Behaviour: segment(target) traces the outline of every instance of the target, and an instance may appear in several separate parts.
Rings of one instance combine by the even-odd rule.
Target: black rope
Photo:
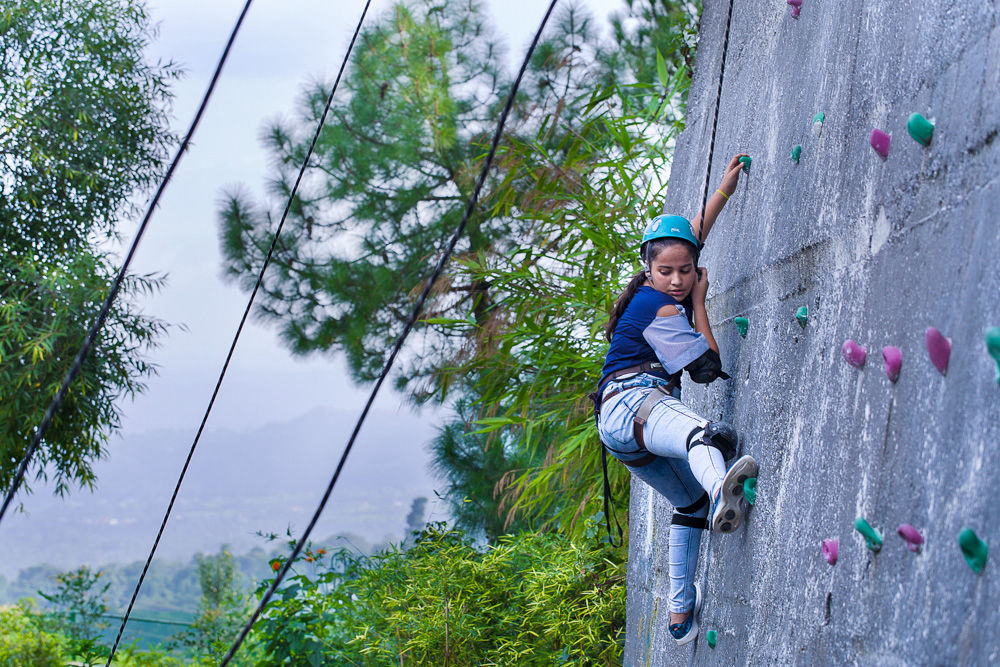
[[[732,14],[734,0],[730,0],[720,69],[720,73],[714,115],[705,180],[703,188],[703,197],[701,211],[701,222],[698,232],[699,247],[703,245],[703,231],[705,227],[705,217],[707,209],[707,203],[711,169],[713,157],[721,95],[729,39]]]
[[[506,120],[512,107],[518,88],[542,33],[558,0],[552,0],[538,28],[509,94],[495,131],[489,151],[463,216],[450,241],[416,303],[402,333],[397,340],[354,428],[326,490],[308,525],[289,556],[264,594],[234,643],[221,662],[219,667],[225,667],[234,656],[265,607],[301,552],[327,503],[368,413],[402,346],[420,314],[431,290],[436,283],[455,248],[477,203],[478,198],[495,155]]]
[[[277,227],[267,254],[232,341],[214,389],[181,471],[157,534],[129,603],[107,662],[106,667],[110,665],[120,641],[137,597],[156,551],[187,471],[219,392],[239,339],[278,241],[281,232],[320,135],[333,100],[371,2],[367,0],[335,81],[331,89],[323,112]]]
[[[119,292],[129,266],[152,215],[181,158],[186,150],[211,96],[241,25],[253,0],[247,0],[234,27],[196,114],[163,179],[150,203],[126,257],[104,302],[97,318],[90,327],[88,334],[60,388],[47,410],[41,423],[36,427],[34,437],[13,479],[0,511],[1,522],[22,481],[28,466],[66,395],[70,386],[79,373],[92,346],[110,311],[112,305]]]
[[[608,541],[611,546],[616,548],[624,545],[623,534],[623,530],[614,511],[614,503],[608,474],[607,457],[607,450],[602,444],[601,449],[603,476],[603,498],[606,527],[608,537]],[[615,543],[611,530],[611,519],[613,516],[618,534],[618,544]]]

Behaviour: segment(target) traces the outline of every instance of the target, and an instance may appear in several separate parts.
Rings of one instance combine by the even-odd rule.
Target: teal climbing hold
[[[709,630],[706,634],[706,640],[708,644],[711,648],[715,648],[717,641],[717,632],[714,630]]]
[[[796,164],[798,164],[801,156],[802,149],[801,145],[797,145],[792,148],[791,153],[791,160]]]
[[[798,322],[802,328],[806,327],[808,320],[808,310],[807,306],[801,306],[796,310],[795,317]]]
[[[973,529],[969,527],[964,527],[961,531],[958,538],[959,546],[969,566],[976,572],[981,573],[986,563],[988,552],[988,548],[986,543],[978,537]]]
[[[998,384],[1000,384],[1000,327],[993,326],[987,329],[985,333],[986,344],[988,352],[997,364],[997,375],[996,379]]]
[[[857,517],[855,521],[855,528],[864,538],[869,549],[874,552],[879,552],[883,543],[883,537],[881,533],[873,527],[862,517]]]
[[[825,123],[825,115],[823,112],[819,112],[814,116],[812,130],[817,137],[821,135],[824,121]]]
[[[913,139],[924,146],[928,146],[931,141],[935,127],[933,123],[920,114],[915,112],[909,118],[907,124],[907,131]]]
[[[743,171],[748,174],[750,171],[752,160],[751,156],[744,156],[739,158],[739,162],[743,164]]]
[[[749,321],[748,323],[747,318],[741,317],[734,318],[734,323],[738,331],[739,335],[743,338],[745,338],[747,334]]]
[[[749,477],[744,482],[744,497],[749,505],[754,505],[756,499],[757,477]]]

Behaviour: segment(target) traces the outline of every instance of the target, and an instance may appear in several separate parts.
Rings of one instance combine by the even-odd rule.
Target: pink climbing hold
[[[845,360],[851,365],[857,368],[863,368],[866,358],[866,349],[849,338],[842,346],[842,354]]]
[[[903,523],[899,525],[897,529],[897,533],[906,543],[908,548],[914,552],[918,552],[920,547],[923,543],[924,539],[920,532],[912,525]]]
[[[802,1],[803,0],[787,0],[787,4],[791,6],[791,15],[794,19],[799,17]]]
[[[894,346],[885,346],[882,350],[882,354],[885,366],[886,373],[890,381],[894,383],[898,381],[901,367],[901,350]]]
[[[821,549],[823,557],[827,560],[830,565],[834,565],[837,562],[839,545],[838,540],[834,539],[824,539],[821,543]]]
[[[877,128],[872,130],[870,139],[870,143],[872,147],[880,156],[884,160],[886,160],[888,155],[891,139],[890,135]]]
[[[951,351],[951,340],[943,336],[940,331],[933,327],[928,327],[925,338],[928,352],[931,360],[933,364],[942,375],[946,375]]]

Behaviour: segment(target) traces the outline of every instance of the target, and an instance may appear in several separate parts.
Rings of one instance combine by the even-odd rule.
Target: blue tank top
[[[649,362],[660,362],[668,374],[679,373],[682,368],[710,349],[703,335],[693,330],[684,313],[683,307],[672,297],[656,290],[649,285],[641,286],[616,324],[601,374],[602,378],[614,372]],[[678,310],[678,315],[657,318],[656,312],[665,305],[675,306]]]

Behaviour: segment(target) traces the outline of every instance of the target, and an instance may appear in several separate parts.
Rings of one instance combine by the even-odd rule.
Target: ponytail
[[[639,289],[646,281],[646,274],[645,270],[641,270],[633,276],[623,292],[618,297],[613,308],[609,319],[605,326],[605,338],[610,341],[615,330],[618,321]]]

